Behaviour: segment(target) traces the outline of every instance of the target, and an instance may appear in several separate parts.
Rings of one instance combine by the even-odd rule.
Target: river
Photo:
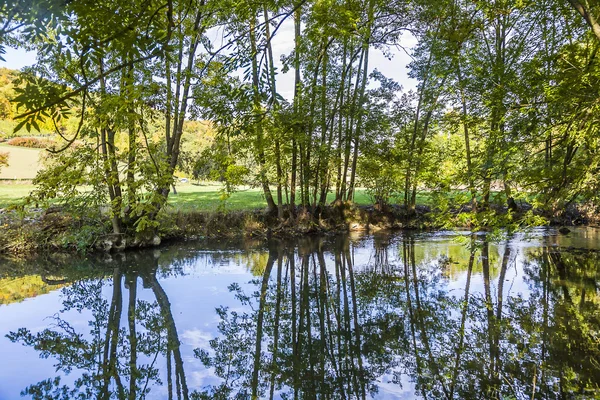
[[[577,228],[565,236],[552,229],[538,229],[510,236],[463,232],[409,233],[310,237],[293,240],[185,242],[137,252],[83,257],[56,254],[26,262],[0,259],[0,400],[24,398],[43,399],[271,399],[572,399],[600,399],[600,228]]]

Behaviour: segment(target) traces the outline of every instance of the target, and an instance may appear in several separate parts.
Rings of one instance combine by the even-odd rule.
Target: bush
[[[8,99],[1,97],[0,98],[0,118],[3,119],[11,119],[12,117],[12,110],[11,105]]]
[[[8,166],[8,162],[9,154],[10,153],[0,152],[0,169],[4,166]]]
[[[18,137],[7,140],[7,144],[14,146],[33,148],[45,148],[54,146],[55,142],[51,140],[31,137]]]

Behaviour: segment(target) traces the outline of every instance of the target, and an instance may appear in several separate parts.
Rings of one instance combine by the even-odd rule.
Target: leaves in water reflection
[[[388,243],[375,240],[373,257],[367,267],[357,272],[353,264],[353,248],[346,238],[327,245],[335,251],[324,253],[322,241],[300,243],[297,251],[282,244],[272,244],[263,277],[254,282],[258,290],[246,296],[236,284],[230,287],[242,304],[249,305],[252,311],[242,313],[222,308],[218,310],[220,336],[211,341],[211,349],[196,349],[197,356],[223,379],[221,385],[204,388],[199,398],[272,398],[275,393],[284,398],[364,398],[377,392],[381,386],[414,384],[414,395],[422,398],[471,399],[525,398],[529,399],[598,398],[600,385],[600,298],[597,285],[600,275],[598,253],[568,253],[548,245],[534,252],[515,247],[510,240],[495,247],[485,238],[472,237],[467,258],[463,260],[462,292],[449,291],[446,270],[448,266],[443,257],[436,263],[416,262],[415,239],[408,237],[398,243],[398,259],[388,255],[396,249]],[[507,274],[524,250],[525,268],[530,289],[526,297],[505,286]],[[499,253],[500,257],[491,256],[492,249]],[[336,261],[328,267],[326,258]]]
[[[377,236],[365,243],[353,243],[346,236],[334,239],[306,238],[293,243],[270,241],[261,265],[252,266],[257,275],[250,292],[234,282],[229,288],[241,307],[217,307],[219,335],[210,341],[210,347],[195,349],[195,354],[221,383],[189,390],[178,335],[167,294],[157,279],[158,262],[150,253],[113,268],[110,302],[101,296],[107,285],[107,279],[78,281],[64,288],[64,310],[90,310],[90,336],[79,333],[57,314],[54,326],[35,334],[23,328],[9,337],[35,348],[42,357],[55,357],[57,369],[66,372],[76,369],[84,372],[70,387],[52,378],[26,388],[25,393],[35,398],[143,398],[166,377],[169,398],[223,399],[236,398],[366,398],[381,392],[425,398],[468,399],[526,399],[600,398],[600,258],[596,252],[564,252],[548,243],[536,249],[519,247],[509,238],[504,244],[490,244],[485,236],[471,236],[468,250],[452,260],[440,255],[428,259],[419,247],[424,243],[410,236],[400,238]],[[153,292],[155,302],[137,299],[138,278]],[[356,249],[373,246],[369,261],[356,263]],[[511,287],[522,272],[529,290],[520,294]],[[158,369],[157,357],[166,358],[166,373]],[[178,255],[166,263],[185,264]],[[128,266],[150,265],[142,270]]]
[[[170,399],[173,394],[173,375],[176,381],[175,390],[179,397],[188,398],[188,391],[177,332],[167,296],[157,279],[158,261],[151,252],[135,256],[130,255],[122,262],[113,262],[112,279],[84,280],[75,282],[63,289],[63,309],[53,317],[52,327],[34,334],[24,327],[9,334],[9,339],[34,347],[42,358],[54,357],[56,370],[68,373],[77,368],[82,373],[71,386],[61,384],[60,375],[27,387],[22,393],[36,399],[112,399],[131,399],[144,398],[150,391],[153,385],[162,384],[156,362],[159,355],[167,358],[167,381]],[[90,312],[89,334],[78,333],[61,315],[72,310]],[[137,299],[138,277],[142,280],[144,288],[151,288],[156,300],[152,302]],[[109,303],[101,293],[106,287],[110,287],[112,295]],[[139,355],[145,356],[146,363],[139,363]],[[121,325],[121,318],[126,318],[126,328]],[[127,292],[127,299],[123,293],[123,282]]]

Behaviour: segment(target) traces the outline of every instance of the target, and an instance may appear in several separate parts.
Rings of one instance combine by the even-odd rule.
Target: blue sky
[[[7,61],[0,61],[0,67],[3,67],[13,69],[20,69],[26,66],[34,65],[36,56],[35,52],[29,52],[23,49],[14,49],[9,47],[5,47],[6,53],[2,57]]]

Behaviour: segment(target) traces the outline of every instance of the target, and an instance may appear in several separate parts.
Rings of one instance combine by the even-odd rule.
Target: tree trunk
[[[263,12],[265,23],[265,34],[269,76],[272,101],[274,113],[273,119],[277,121],[278,117],[277,115],[279,107],[277,96],[274,61],[271,43],[271,38],[269,22],[268,10],[265,2],[263,6]],[[283,175],[281,163],[281,156],[280,139],[278,135],[275,138],[275,156],[277,180],[277,207],[279,220],[282,221],[284,217],[282,191]]]
[[[600,40],[600,25],[595,18],[591,13],[589,9],[589,5],[586,9],[587,4],[587,0],[585,5],[576,0],[568,0],[572,6],[584,19],[596,37]]]
[[[259,112],[262,108],[260,102],[259,78],[258,63],[257,59],[258,55],[255,24],[255,18],[253,14],[249,32],[251,46],[252,58],[252,75],[253,95],[255,119],[254,123],[255,137],[255,144],[260,171],[259,174],[267,206],[269,212],[273,212],[277,207],[275,203],[269,186],[269,182],[266,173],[266,160],[264,146],[264,135],[262,122],[260,118]]]

